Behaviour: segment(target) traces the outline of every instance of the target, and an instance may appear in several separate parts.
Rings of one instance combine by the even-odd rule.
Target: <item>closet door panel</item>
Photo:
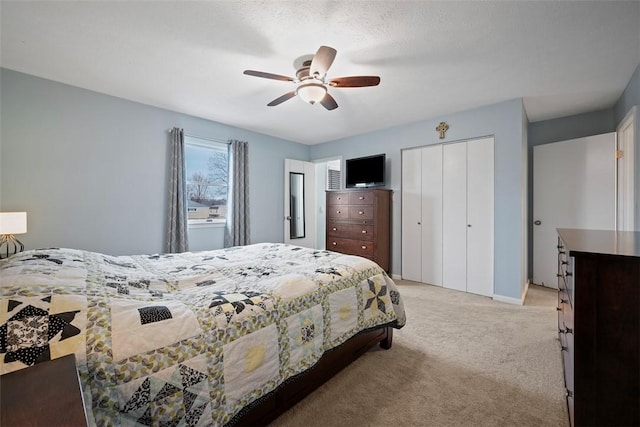
[[[422,282],[442,286],[443,239],[442,220],[442,202],[443,192],[442,188],[443,158],[443,146],[439,144],[432,146],[424,147],[421,151],[422,175],[422,191],[421,206],[422,218],[421,222],[422,226],[421,244],[422,250]]]
[[[403,150],[402,157],[402,272],[403,279],[417,281],[422,281],[421,276],[421,217],[421,149]]]
[[[467,214],[468,218],[467,237],[467,292],[488,296],[493,296],[494,284],[494,261],[493,256],[494,241],[494,143],[493,138],[486,138],[467,142]]]
[[[443,287],[466,291],[467,241],[467,151],[467,143],[456,143],[443,146],[443,276]]]

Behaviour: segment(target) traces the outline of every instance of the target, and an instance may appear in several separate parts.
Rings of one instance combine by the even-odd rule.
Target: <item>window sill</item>
[[[224,228],[226,225],[226,219],[203,219],[199,220],[188,220],[188,229],[209,228]]]

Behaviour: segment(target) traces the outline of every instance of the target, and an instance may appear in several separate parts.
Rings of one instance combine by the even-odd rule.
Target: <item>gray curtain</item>
[[[188,238],[187,207],[185,158],[184,135],[183,129],[173,128],[170,132],[171,165],[169,183],[168,225],[166,239],[166,253],[175,253],[188,251]]]
[[[230,181],[228,189],[228,208],[227,223],[225,237],[225,247],[237,246],[250,244],[249,207],[248,143],[243,141],[230,140],[229,155],[229,177]]]

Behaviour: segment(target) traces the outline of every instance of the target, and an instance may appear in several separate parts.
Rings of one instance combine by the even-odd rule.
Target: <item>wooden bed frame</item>
[[[384,349],[390,349],[392,344],[393,328],[389,325],[384,327],[360,333],[351,338],[337,348],[327,351],[312,368],[284,382],[281,386],[241,412],[230,424],[237,426],[264,426],[273,420],[300,401],[378,343]]]

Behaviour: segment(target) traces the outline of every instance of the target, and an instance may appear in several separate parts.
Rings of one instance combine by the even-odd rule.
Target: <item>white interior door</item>
[[[617,130],[617,147],[619,154],[617,161],[617,216],[616,229],[624,231],[629,231],[640,230],[636,225],[640,219],[635,219],[637,202],[635,197],[634,144],[635,139],[634,135],[636,126],[636,112],[637,108],[635,105],[620,124]]]
[[[402,151],[402,272],[403,279],[422,282],[421,267],[422,262],[421,247],[421,240],[422,230],[421,219],[422,215],[421,208],[421,176],[423,169],[421,163],[421,149],[412,149]]]
[[[421,181],[421,223],[422,228],[421,241],[422,255],[421,282],[439,286],[442,286],[443,250],[442,211],[443,207],[442,203],[443,191],[442,187],[443,159],[443,144],[428,146],[421,149],[422,176]]]
[[[290,159],[285,159],[284,183],[285,187],[284,196],[284,242],[291,244],[312,248],[316,247],[315,174],[315,167],[313,163]]]
[[[533,229],[534,249],[534,283],[557,288],[557,228],[572,228],[613,230],[615,226],[615,178],[615,133],[609,133],[582,138],[542,145],[534,147],[534,225]]]
[[[467,233],[467,292],[488,296],[493,296],[494,286],[494,151],[494,141],[492,137],[467,142],[467,218],[468,222]]]
[[[447,288],[466,291],[467,278],[466,273],[467,257],[467,142],[443,145],[443,282],[443,286]]]

